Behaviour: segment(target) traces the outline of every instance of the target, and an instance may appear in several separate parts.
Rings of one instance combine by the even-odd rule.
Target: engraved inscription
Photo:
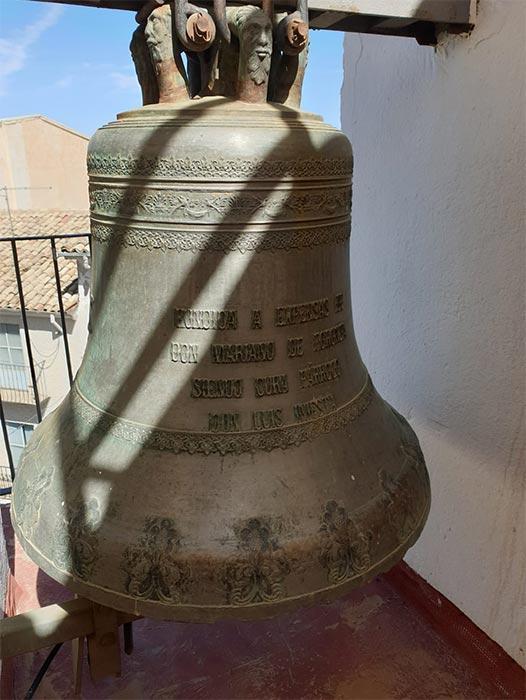
[[[329,298],[322,299],[295,305],[279,307],[275,308],[275,326],[285,326],[299,324],[320,319],[329,316]]]
[[[212,362],[220,364],[231,363],[244,363],[255,362],[272,361],[275,356],[275,344],[272,340],[268,342],[229,344],[213,344],[211,347]]]
[[[269,452],[278,449],[288,449],[330,433],[350,424],[359,419],[369,408],[374,400],[378,400],[371,379],[366,374],[363,386],[355,396],[332,412],[316,419],[284,426],[280,430],[262,431],[247,430],[224,434],[220,429],[226,420],[217,418],[217,414],[209,413],[209,423],[215,426],[216,430],[188,431],[166,430],[147,425],[138,424],[105,412],[95,407],[85,399],[77,386],[73,385],[71,397],[74,408],[84,423],[98,433],[107,434],[131,444],[158,451],[168,451],[175,454],[185,453],[196,454],[233,454],[252,453],[259,450]],[[31,527],[34,528],[39,509],[31,512]],[[241,424],[240,415],[228,422],[236,427]],[[45,481],[44,487],[49,487],[49,481]]]
[[[198,398],[212,399],[216,398],[241,398],[243,395],[243,379],[205,379],[195,378],[192,381],[191,398]]]
[[[293,409],[294,416],[297,421],[307,420],[336,409],[336,402],[334,397],[332,394],[328,394],[303,403],[294,404]]]
[[[342,323],[314,334],[313,339],[313,347],[314,351],[318,352],[324,349],[332,347],[337,344],[341,343],[346,337],[346,332],[345,325]]]
[[[208,413],[208,429],[212,432],[238,432],[241,430],[240,425],[240,413],[228,413],[214,414]]]
[[[291,338],[287,339],[287,354],[289,358],[299,357],[303,356],[304,351],[303,346],[303,340],[302,336],[297,338]]]
[[[261,310],[252,310],[251,315],[251,328],[254,329],[261,329],[262,327],[262,314]]]
[[[171,347],[171,358],[173,362],[184,364],[194,364],[198,362],[198,345],[186,343],[172,342]]]
[[[316,365],[310,365],[298,371],[302,388],[306,388],[338,379],[341,375],[341,367],[338,359],[334,359],[327,362]]]
[[[237,329],[238,325],[238,315],[236,310],[209,310],[181,308],[174,309],[174,326],[177,328],[207,330],[220,330]]]
[[[271,376],[263,377],[254,378],[254,388],[256,397],[261,398],[261,397],[288,393],[289,389],[288,378],[286,374]]]
[[[335,310],[337,313],[342,311],[343,309],[344,296],[343,293],[340,293],[335,296]]]
[[[268,410],[254,411],[252,414],[252,425],[255,430],[260,430],[278,428],[282,426],[284,422],[281,409],[272,409]]]

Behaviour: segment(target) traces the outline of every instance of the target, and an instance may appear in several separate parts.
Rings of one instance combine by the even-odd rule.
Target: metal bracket
[[[422,44],[435,44],[439,33],[445,31],[458,34],[471,31],[475,24],[477,0],[308,0],[309,24],[311,28],[329,30],[412,37]],[[138,12],[148,0],[36,0],[41,1],[106,8],[127,10]],[[296,9],[296,0],[274,0],[275,11]],[[212,9],[214,0],[201,0],[200,5]],[[263,0],[250,0],[250,4],[261,5]],[[230,4],[248,4],[238,0],[233,0]]]

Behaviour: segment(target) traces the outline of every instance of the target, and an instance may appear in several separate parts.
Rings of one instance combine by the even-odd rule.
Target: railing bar
[[[53,237],[50,241],[51,246],[57,294],[62,328],[63,332],[63,340],[70,388],[73,383],[73,376],[67,331],[61,286],[60,274],[58,264],[55,239]]]
[[[18,235],[12,236],[0,236],[0,242],[8,242],[24,240],[48,240],[62,238],[73,238],[92,237],[90,232],[85,233],[73,233],[51,234]]]
[[[39,393],[37,386],[37,381],[32,351],[28,324],[21,276],[20,271],[18,255],[16,244],[16,240],[12,240],[11,244],[19,299],[26,342],[26,348],[28,356],[36,409],[38,422],[42,422],[42,416]]]
[[[7,427],[3,406],[2,397],[0,391],[0,420],[2,427],[2,431],[5,443],[5,447],[8,459],[10,473],[12,482],[15,477],[15,472],[14,465]]]

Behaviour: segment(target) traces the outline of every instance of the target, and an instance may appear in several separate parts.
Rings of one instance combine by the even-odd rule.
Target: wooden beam
[[[424,21],[439,24],[473,25],[475,21],[476,5],[476,0],[308,0],[309,9],[315,16],[321,13],[342,13],[343,18],[355,16],[377,17],[386,21],[392,19],[406,19],[413,22]],[[137,11],[147,0],[38,0],[36,1],[58,2],[66,4],[90,6],[94,7],[131,10]],[[290,9],[296,8],[296,0],[275,0],[275,8]],[[199,4],[210,7],[213,0],[201,0]],[[232,4],[243,4],[243,0],[233,0]],[[250,0],[254,4],[261,4],[261,0]]]
[[[382,19],[378,22],[375,22],[372,26],[371,31],[382,29],[399,29],[403,27],[406,27],[415,22],[416,20],[404,18],[391,18],[389,19]]]
[[[326,11],[310,20],[309,25],[311,28],[318,29],[325,29],[330,27],[348,16],[347,13],[332,11]]]

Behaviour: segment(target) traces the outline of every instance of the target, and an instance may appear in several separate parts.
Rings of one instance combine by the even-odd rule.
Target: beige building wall
[[[348,35],[345,44],[345,77],[342,98],[342,125],[353,142],[355,157],[352,244],[353,301],[358,342],[377,387],[387,400],[408,417],[420,438],[432,478],[432,510],[422,537],[407,556],[408,563],[463,611],[520,663],[526,666],[526,584],[524,421],[525,383],[525,339],[524,334],[526,183],[526,3],[522,0],[480,0],[477,26],[471,37],[445,37],[436,50],[402,38]]]
[[[89,205],[86,161],[88,138],[42,116],[33,116],[0,120],[0,210],[6,210],[6,196],[9,196],[9,204],[12,210],[44,209],[77,210],[87,209]]]

